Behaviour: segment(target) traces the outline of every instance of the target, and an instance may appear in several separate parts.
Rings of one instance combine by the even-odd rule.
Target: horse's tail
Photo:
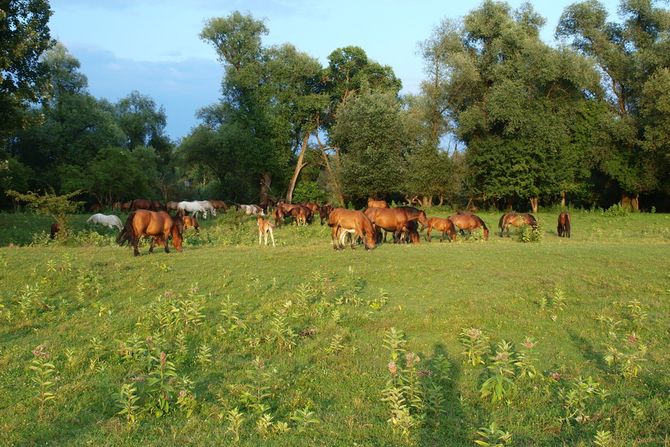
[[[500,231],[500,235],[502,236],[503,232],[503,226],[504,220],[507,214],[508,213],[504,213],[501,217],[499,221],[498,227]]]
[[[116,242],[122,247],[126,241],[133,244],[136,238],[133,228],[132,222],[136,212],[132,211],[127,218],[124,226],[117,237]]]

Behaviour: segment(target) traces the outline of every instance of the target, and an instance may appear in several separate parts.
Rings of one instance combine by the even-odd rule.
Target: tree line
[[[165,136],[166,114],[151,98],[134,91],[116,103],[92,97],[78,62],[62,44],[52,41],[47,24],[51,11],[46,0],[9,0],[0,9],[0,113],[0,191],[52,190],[60,194],[79,190],[87,201],[105,204],[138,197],[153,199],[221,198],[241,203],[313,200],[360,204],[369,196],[416,203],[537,210],[540,205],[606,206],[619,202],[627,206],[666,209],[670,204],[670,12],[651,0],[622,0],[618,22],[609,21],[605,7],[596,0],[575,3],[564,10],[555,33],[561,44],[553,48],[538,37],[546,20],[528,3],[515,10],[506,3],[487,0],[460,20],[442,20],[419,45],[425,64],[425,78],[417,94],[401,94],[402,84],[390,67],[369,59],[362,47],[350,46],[333,50],[326,66],[290,44],[267,46],[262,40],[269,30],[263,21],[239,12],[207,21],[199,37],[215,49],[224,70],[219,101],[198,110],[199,124],[178,143]]]

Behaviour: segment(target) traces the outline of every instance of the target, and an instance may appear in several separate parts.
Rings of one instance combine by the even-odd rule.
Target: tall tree
[[[611,141],[610,145],[601,151],[597,160],[599,169],[620,187],[623,202],[628,202],[637,209],[639,193],[659,189],[663,182],[668,186],[667,175],[670,159],[667,143],[669,132],[663,111],[667,110],[668,92],[662,88],[668,84],[668,69],[670,65],[670,11],[656,6],[658,2],[651,0],[622,0],[619,9],[623,23],[607,22],[607,10],[597,0],[590,0],[570,5],[562,14],[557,30],[557,36],[571,40],[574,48],[593,59],[601,72],[607,101],[612,115],[609,134]]]
[[[153,99],[134,90],[128,96],[121,99],[116,105],[117,120],[127,139],[125,146],[132,151],[136,146],[153,147],[166,164],[169,160],[172,145],[165,133],[167,121],[165,110],[162,106],[158,107]]]
[[[437,30],[437,35],[428,43],[436,48],[430,51],[432,65],[437,64],[445,78],[437,81],[438,97],[448,105],[447,119],[453,119],[458,136],[465,144],[471,193],[483,199],[508,200],[519,198],[529,199],[533,210],[537,209],[539,196],[556,196],[575,182],[580,173],[579,154],[585,152],[575,137],[575,129],[583,123],[575,121],[575,110],[585,109],[588,99],[599,95],[597,75],[586,60],[567,50],[550,48],[539,39],[539,30],[545,21],[527,3],[513,13],[507,4],[488,0],[465,17],[461,26],[446,24]]]
[[[14,131],[24,127],[26,118],[25,113],[29,106],[48,94],[48,85],[45,67],[40,61],[40,57],[52,44],[48,22],[52,13],[48,0],[1,0],[0,5],[0,117],[0,144]]]

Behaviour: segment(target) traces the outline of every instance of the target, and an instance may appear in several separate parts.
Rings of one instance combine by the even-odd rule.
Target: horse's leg
[[[273,235],[272,227],[271,229],[270,227],[269,231],[273,247],[276,247],[275,242]]]
[[[443,242],[446,231],[446,229],[441,232],[440,242]]]
[[[263,233],[260,227],[259,228],[259,235],[258,242],[259,246],[261,245],[262,235]]]
[[[154,246],[156,239],[153,237],[151,237],[151,239],[149,253],[153,253]]]
[[[427,228],[426,236],[426,240],[427,242],[431,242],[431,236],[432,226],[428,225]]]
[[[337,229],[338,231],[338,225],[334,225],[331,229],[331,236],[333,247],[336,251],[337,250],[339,249],[338,244],[337,237],[338,239]]]
[[[134,250],[134,256],[139,256],[140,254],[138,248],[139,237],[137,238],[133,238],[132,241],[131,240]]]

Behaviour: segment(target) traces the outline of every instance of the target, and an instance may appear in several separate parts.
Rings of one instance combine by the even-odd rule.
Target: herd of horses
[[[369,199],[367,208],[363,211],[340,208],[333,208],[330,204],[321,205],[312,202],[296,204],[278,202],[271,212],[257,205],[235,205],[236,209],[247,215],[257,216],[260,243],[264,235],[266,246],[268,234],[274,246],[273,228],[287,223],[287,219],[297,225],[309,225],[318,214],[322,226],[326,222],[331,229],[332,246],[337,250],[342,250],[349,243],[352,249],[359,241],[369,250],[386,241],[389,232],[394,243],[420,243],[420,231],[425,230],[425,239],[430,243],[432,230],[440,232],[440,243],[446,238],[451,242],[459,235],[481,229],[484,239],[488,241],[489,229],[480,217],[470,212],[458,212],[445,218],[437,217],[428,218],[425,211],[409,206],[389,207],[385,201]],[[183,231],[189,227],[199,231],[198,214],[205,218],[210,214],[215,217],[217,209],[225,212],[229,207],[221,200],[168,202],[164,207],[160,202],[143,199],[138,199],[121,204],[117,203],[112,208],[131,211],[123,226],[118,216],[95,213],[86,222],[120,229],[116,241],[120,245],[127,243],[132,246],[135,256],[139,255],[138,245],[141,238],[146,237],[151,239],[149,252],[153,252],[154,246],[163,245],[165,253],[169,253],[168,243],[170,239],[176,251],[182,251]],[[520,228],[526,226],[536,229],[539,224],[532,214],[511,212],[502,215],[498,224],[499,234],[509,236],[510,227]],[[570,215],[564,212],[559,214],[557,232],[560,237],[570,237]],[[269,216],[274,219],[274,223],[270,223]]]

